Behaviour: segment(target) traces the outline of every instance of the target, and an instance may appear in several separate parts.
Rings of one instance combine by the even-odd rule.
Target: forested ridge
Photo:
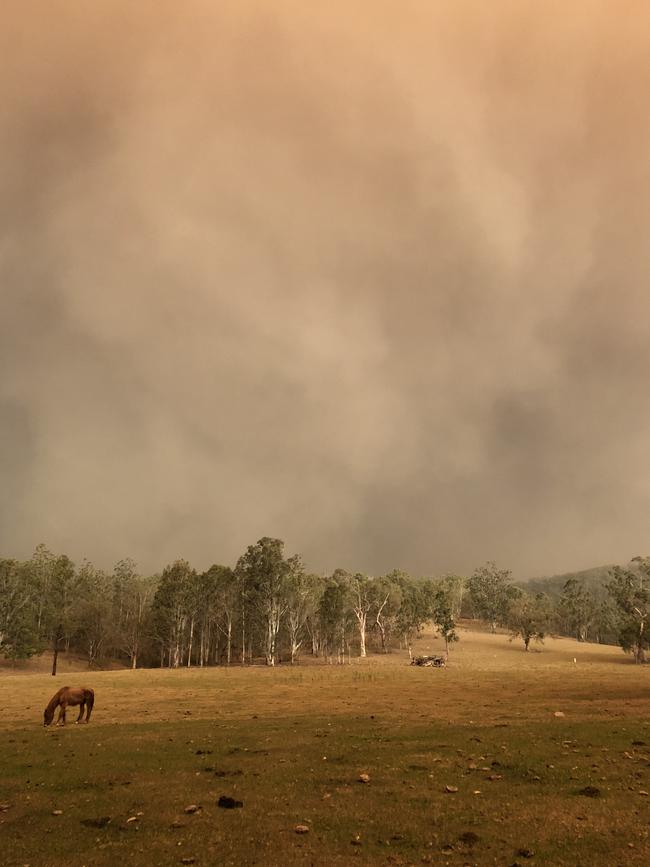
[[[505,627],[526,649],[549,634],[570,636],[582,641],[618,644],[638,662],[644,662],[649,643],[647,625],[650,603],[650,558],[635,557],[628,565],[599,568],[516,584],[508,571],[489,561],[467,576],[414,577],[399,569],[377,577],[340,569],[326,575],[309,573],[299,555],[286,556],[282,540],[266,537],[249,546],[233,566],[215,564],[202,573],[184,559],[175,560],[156,575],[141,575],[133,559],[120,559],[109,574],[85,560],[77,566],[66,554],[56,554],[40,543],[29,560],[0,559],[0,655],[17,660],[50,650],[55,674],[59,651],[82,653],[91,668],[113,660],[134,667],[168,667],[267,663],[294,663],[307,654],[335,664],[400,647],[411,653],[413,640],[426,623],[432,622],[448,648],[458,639],[457,624],[462,617],[481,621],[494,631]]]

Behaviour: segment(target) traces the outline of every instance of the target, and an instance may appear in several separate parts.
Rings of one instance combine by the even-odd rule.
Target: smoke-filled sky
[[[344,567],[378,575],[398,566],[415,574],[466,572],[490,558],[522,577],[626,560],[650,549],[650,294],[650,7],[645,0],[475,0],[363,0],[321,3],[283,0],[4,0],[0,35],[0,555],[26,558],[37,543],[107,568],[127,554],[151,571],[182,555],[198,568],[235,559],[264,534],[279,537],[315,571]]]

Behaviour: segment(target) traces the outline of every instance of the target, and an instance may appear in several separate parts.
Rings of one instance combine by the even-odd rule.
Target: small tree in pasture
[[[527,652],[531,641],[542,642],[551,629],[552,623],[552,607],[548,597],[541,593],[534,596],[523,594],[514,600],[511,604],[508,612],[507,621],[511,634],[511,640],[520,636]]]
[[[449,649],[449,644],[458,641],[459,637],[455,630],[455,622],[453,600],[448,588],[440,587],[433,593],[432,606],[432,620],[440,636],[444,639],[446,652],[448,655]]]

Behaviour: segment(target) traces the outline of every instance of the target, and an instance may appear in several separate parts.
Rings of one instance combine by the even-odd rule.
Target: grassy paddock
[[[650,781],[650,667],[635,668],[617,649],[580,645],[567,639],[548,642],[541,652],[526,654],[506,637],[465,632],[446,670],[410,668],[403,653],[342,667],[306,664],[295,667],[166,671],[119,671],[65,675],[66,682],[94,687],[97,703],[90,726],[42,729],[42,709],[63,679],[40,674],[0,675],[3,716],[0,725],[0,845],[5,865],[114,864],[312,864],[500,864],[605,865],[650,864]],[[221,794],[243,801],[243,807],[229,810],[216,806]],[[419,651],[440,649],[431,636],[424,636]],[[594,798],[579,793],[588,785],[599,790]],[[294,826],[307,825],[309,833],[297,834]],[[187,815],[190,803],[202,809]]]

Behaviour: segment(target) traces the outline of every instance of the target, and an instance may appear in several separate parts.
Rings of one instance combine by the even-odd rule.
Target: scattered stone
[[[187,806],[183,811],[187,814],[193,814],[199,812],[201,809],[201,805],[192,804]]]
[[[471,831],[468,831],[461,834],[458,838],[459,842],[471,847],[472,846],[479,842],[480,838],[477,834]]]
[[[350,841],[351,845],[357,846],[361,846],[362,842],[360,836],[358,834]]]
[[[521,848],[517,850],[516,855],[522,857],[526,858],[530,858],[534,857],[534,853],[531,849],[527,848]]]
[[[579,794],[587,797],[596,798],[601,796],[601,791],[596,786],[589,785],[578,791],[578,795]]]
[[[180,860],[182,864],[191,864],[195,863],[196,859],[193,857],[184,857]]]
[[[370,781],[370,776],[366,773],[361,773],[358,778],[358,782],[365,783],[363,784],[368,784]]]
[[[638,794],[642,796],[647,796],[649,795],[648,791],[644,790],[639,790]]]
[[[5,812],[9,810],[11,806],[11,805],[7,803],[2,803],[4,804],[0,804],[0,812]]]
[[[54,810],[53,812],[52,810],[52,815],[57,816],[61,815],[63,814],[63,810]]]
[[[482,794],[481,790],[474,790],[473,793],[475,795],[480,795]]]
[[[109,824],[112,818],[108,816],[103,816],[105,817],[81,819],[81,824],[87,827],[98,828],[102,828]]]
[[[128,825],[130,823],[131,823],[139,821],[137,816],[131,816],[126,820]]]
[[[303,824],[298,824],[294,827],[294,831],[298,834],[304,834],[309,833],[309,829],[310,830],[308,826]]]
[[[170,824],[170,828],[176,830],[176,829],[180,829],[186,827],[186,823],[181,821],[176,820]]]
[[[554,717],[559,718],[565,717],[565,716],[564,712],[559,711],[555,711],[557,712],[554,712]]]
[[[230,809],[239,808],[243,807],[243,802],[235,799],[229,796],[221,795],[217,803],[218,807],[226,809]]]
[[[448,793],[454,793],[458,792],[458,787],[451,785],[446,785],[445,788],[445,792]]]
[[[490,781],[497,781],[503,779],[503,776],[499,774],[490,774],[487,779]]]
[[[211,755],[213,751],[208,749],[202,750],[204,749],[198,749],[195,754],[200,756],[203,755]]]

